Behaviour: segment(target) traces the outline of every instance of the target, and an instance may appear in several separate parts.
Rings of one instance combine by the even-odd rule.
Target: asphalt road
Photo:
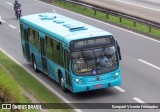
[[[101,7],[117,11],[132,15],[134,15],[134,16],[143,18],[149,20],[160,23],[160,15],[159,17],[160,9],[160,1],[158,0],[78,0],[89,4],[90,4]]]
[[[25,15],[36,13],[47,12],[52,12],[52,8],[58,13],[65,15],[72,18],[86,23],[100,28],[108,31],[112,33],[118,41],[121,47],[121,51],[123,60],[120,62],[121,66],[122,76],[123,82],[121,88],[110,88],[101,90],[75,94],[71,93],[63,93],[58,84],[44,75],[45,74],[39,73],[40,74],[35,73],[30,63],[27,63],[24,59],[22,55],[21,45],[20,41],[19,22],[15,17],[12,4],[14,0],[1,0],[0,5],[0,9],[3,22],[0,26],[0,47],[30,71],[37,77],[47,84],[46,85],[50,87],[50,89],[55,90],[62,97],[68,101],[72,103],[144,103],[142,102],[151,103],[160,103],[160,71],[160,41],[152,39],[149,37],[144,36],[115,26],[102,22],[77,14],[49,5],[43,3],[36,0],[19,0],[22,5],[22,14]],[[105,112],[159,112],[159,110],[101,110],[81,109],[81,111],[88,112],[94,111]]]
[[[135,6],[144,8],[152,10],[159,10],[160,12],[160,6],[159,8],[160,4],[160,0],[112,0],[114,1],[123,3],[131,5],[135,5]]]

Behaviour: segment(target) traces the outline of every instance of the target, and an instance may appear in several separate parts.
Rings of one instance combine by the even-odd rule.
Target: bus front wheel
[[[60,84],[60,85],[63,91],[66,92],[67,92],[67,90],[64,83],[64,79],[61,75],[59,80]]]

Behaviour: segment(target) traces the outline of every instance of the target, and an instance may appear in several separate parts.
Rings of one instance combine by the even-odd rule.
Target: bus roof
[[[89,37],[105,36],[112,35],[112,34],[108,32],[95,27],[75,20],[68,17],[66,17],[56,13],[41,13],[39,14],[35,14],[31,15],[23,16],[20,18],[20,22],[22,22],[38,30],[43,32],[48,35],[53,36],[60,40],[66,42],[68,45],[70,41],[78,39],[91,38]]]

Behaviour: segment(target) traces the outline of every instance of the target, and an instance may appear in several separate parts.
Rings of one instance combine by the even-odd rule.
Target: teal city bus
[[[116,86],[121,86],[121,75],[119,62],[121,58],[120,48],[117,42],[114,38],[112,34],[108,32],[103,30],[64,16],[56,13],[39,13],[41,14],[36,14],[24,16],[20,18],[21,41],[23,53],[24,57],[27,61],[32,62],[34,68],[36,72],[39,71],[43,72],[47,75],[54,80],[59,83],[63,91],[69,90],[75,93],[111,87]]]

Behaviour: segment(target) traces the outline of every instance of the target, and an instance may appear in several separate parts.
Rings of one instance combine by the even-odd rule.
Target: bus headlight
[[[72,79],[78,84],[82,84],[83,83],[81,79],[75,78]]]
[[[113,75],[113,79],[116,79],[119,75],[119,73],[117,72]]]

